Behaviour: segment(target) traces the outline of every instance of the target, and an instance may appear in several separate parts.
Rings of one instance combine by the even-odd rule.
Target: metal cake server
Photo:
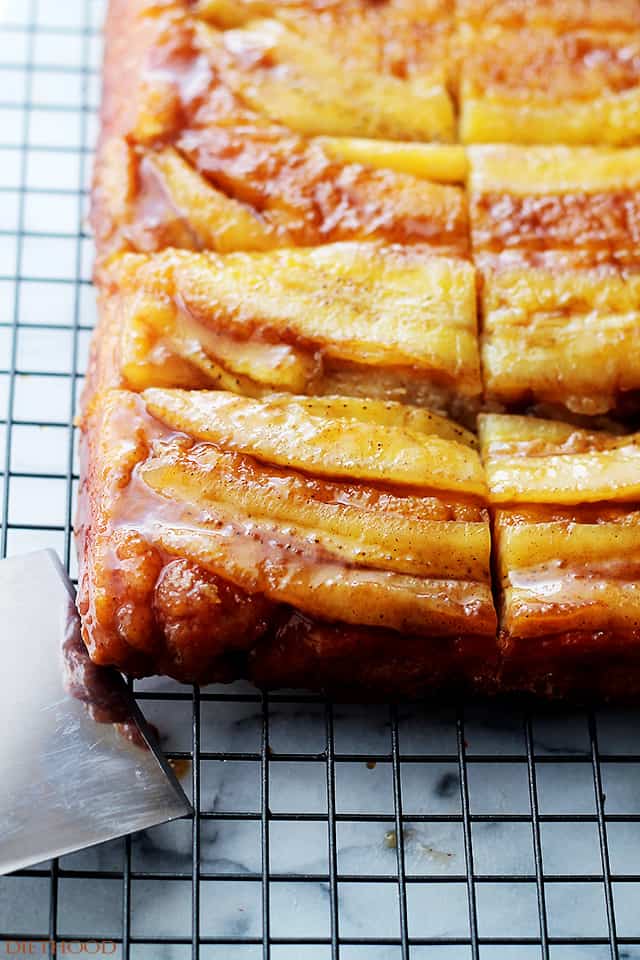
[[[169,765],[162,756],[151,733],[121,676],[115,670],[93,666],[82,643],[72,587],[58,558],[51,550],[0,561],[0,664],[4,679],[0,699],[0,874],[8,872],[185,815],[192,809]]]

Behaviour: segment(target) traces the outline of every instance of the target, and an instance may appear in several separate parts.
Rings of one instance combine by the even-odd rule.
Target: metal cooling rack
[[[392,708],[333,706],[316,697],[282,694],[263,697],[244,685],[193,690],[168,681],[150,680],[135,687],[194,801],[195,817],[0,879],[0,956],[69,954],[95,938],[109,941],[110,956],[140,960],[258,960],[592,960],[640,958],[640,716],[630,713],[530,715],[482,705],[448,710],[418,704]],[[95,310],[89,280],[92,251],[83,223],[99,92],[101,0],[8,0],[0,11],[0,458],[1,548],[3,555],[53,545],[74,572],[71,526],[77,477],[73,414]]]

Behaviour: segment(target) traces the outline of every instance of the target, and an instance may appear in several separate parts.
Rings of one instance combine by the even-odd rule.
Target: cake
[[[78,604],[90,657],[136,676],[159,673],[197,684],[246,677],[262,687],[303,686],[347,697],[394,698],[446,691],[613,697],[634,694],[638,643],[634,554],[640,467],[633,428],[640,382],[640,12],[632,0],[111,0],[107,17],[103,105],[92,195],[99,314],[81,406],[81,478],[77,530],[80,564]]]
[[[496,586],[499,590],[501,686],[510,689],[530,689],[539,694],[589,691],[592,695],[638,695],[640,671],[640,593],[638,555],[640,523],[640,436],[593,432],[557,421],[510,415],[485,414],[480,417],[481,446],[489,488],[496,568]]]

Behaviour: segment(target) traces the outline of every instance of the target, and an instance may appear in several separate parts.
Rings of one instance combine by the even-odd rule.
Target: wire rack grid
[[[134,685],[147,717],[159,727],[164,745],[193,800],[194,817],[0,879],[0,956],[97,952],[127,960],[258,960],[629,960],[640,957],[640,719],[635,712],[533,714],[491,705],[367,707],[336,705],[297,692],[262,696],[247,685],[193,689],[155,678]],[[73,416],[95,310],[90,284],[92,248],[83,226],[99,95],[100,29],[104,0],[10,0],[0,12],[0,543],[3,555],[53,545],[75,573],[71,528],[77,472]]]

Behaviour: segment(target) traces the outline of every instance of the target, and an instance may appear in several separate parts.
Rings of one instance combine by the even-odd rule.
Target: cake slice
[[[121,250],[149,252],[170,246],[223,253],[239,250],[266,250],[279,247],[310,246],[339,241],[380,239],[390,243],[425,244],[446,255],[468,256],[468,222],[464,192],[459,185],[439,182],[453,155],[452,177],[464,176],[465,164],[459,151],[418,148],[367,140],[304,138],[280,128],[257,126],[218,127],[207,123],[182,131],[176,147],[168,145],[134,146],[126,138],[115,138],[103,143],[98,156],[93,198],[92,221],[102,256]],[[347,157],[360,154],[355,163]]]
[[[83,420],[84,483],[81,490],[79,603],[85,641],[95,662],[110,663],[133,674],[166,673],[186,682],[249,676],[266,685],[312,682],[313,687],[350,688],[354,683],[381,695],[422,690],[446,682],[469,683],[486,674],[495,651],[495,619],[489,575],[490,542],[484,475],[472,435],[447,420],[412,406],[339,397],[305,398],[277,395],[255,400],[224,392],[151,389],[139,394],[114,389],[95,396]]]
[[[640,149],[614,150],[588,148],[487,146],[470,149],[470,212],[474,260],[481,273],[482,357],[486,396],[510,407],[539,403],[559,405],[577,413],[592,415],[635,407],[640,378],[638,357],[640,322]]]
[[[263,91],[258,105],[268,113],[286,108],[289,119],[317,132],[317,125],[329,119],[335,134],[349,123],[352,132],[363,124],[386,135],[393,129],[408,139],[452,140],[455,131],[453,103],[448,87],[451,70],[451,41],[455,23],[453,5],[445,0],[387,0],[383,3],[372,3],[368,0],[296,0],[284,3],[273,0],[198,0],[192,12],[225,35],[226,45],[245,57],[248,49],[254,53],[242,83],[252,82],[254,92]],[[332,98],[336,107],[324,113]],[[268,49],[268,59],[256,53]],[[297,104],[302,109],[289,110]]]
[[[500,3],[496,8],[505,14],[483,19],[472,11],[471,23],[464,20],[458,35],[460,124],[460,138],[465,143],[496,142],[528,144],[555,144],[630,146],[640,143],[640,27],[637,22],[637,5],[623,4],[619,20],[614,13],[616,5],[555,4],[551,5],[531,3],[512,5]],[[489,5],[472,3],[467,6],[483,8]]]
[[[487,475],[493,526],[494,553],[500,592],[500,688],[556,695],[622,696],[639,693],[640,651],[640,436],[590,432],[562,422],[495,414],[480,416],[481,451]]]
[[[450,137],[453,120],[441,138],[433,131],[432,82],[401,78],[370,64],[346,68],[314,38],[307,39],[281,20],[264,19],[234,30],[217,30],[185,3],[152,4],[143,0],[113,0],[108,20],[102,122],[93,189],[92,220],[101,258],[117,250],[153,251],[169,246],[225,252],[365,239],[427,244],[444,253],[468,254],[466,206],[460,183],[466,169],[460,148],[415,142]]]
[[[317,36],[308,41],[282,20],[260,20],[249,27],[225,31],[211,26],[183,1],[157,5],[144,0],[113,0],[108,17],[101,132],[94,179],[92,221],[100,255],[123,249],[149,251],[171,246],[224,252],[375,238],[392,242],[427,243],[445,252],[467,254],[466,209],[462,189],[439,181],[460,180],[464,175],[464,154],[448,146],[439,157],[436,145],[408,142],[450,138],[454,114],[450,113],[448,132],[441,137],[430,130],[432,84],[412,78],[404,80],[370,63],[359,72],[332,61],[333,51],[318,49]],[[293,81],[290,71],[303,72]],[[365,51],[374,42],[362,40]]]
[[[138,390],[154,386],[226,389],[256,397],[274,390],[321,395],[333,393],[404,400],[470,415],[481,392],[473,267],[463,260],[431,256],[421,248],[347,242],[307,249],[280,250],[267,253],[199,254],[176,250],[154,255],[127,254],[111,260],[99,273],[102,321],[95,342],[88,391],[107,385]]]

